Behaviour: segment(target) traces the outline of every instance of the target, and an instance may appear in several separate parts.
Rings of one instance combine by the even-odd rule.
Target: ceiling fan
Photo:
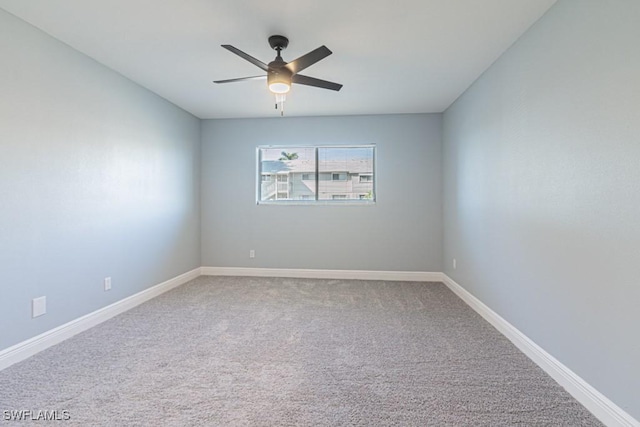
[[[299,84],[337,91],[343,88],[341,84],[335,83],[299,74],[299,72],[329,56],[332,52],[324,45],[302,56],[291,62],[285,62],[281,56],[281,51],[287,48],[289,41],[286,37],[279,35],[272,35],[268,40],[270,45],[277,53],[276,58],[268,64],[264,63],[242,51],[230,45],[220,45],[224,48],[246,60],[266,72],[266,75],[239,78],[214,81],[214,83],[227,83],[252,80],[267,80],[269,90],[276,95],[276,109],[279,102],[282,106],[285,99],[285,94],[289,92],[292,83]]]

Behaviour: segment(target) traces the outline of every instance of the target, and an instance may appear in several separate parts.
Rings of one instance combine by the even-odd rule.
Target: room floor
[[[233,425],[245,426],[427,425],[450,426],[547,425],[595,426],[601,424],[545,373],[443,285],[434,283],[225,277],[203,276],[0,372],[0,410],[65,411],[70,419],[63,425]]]

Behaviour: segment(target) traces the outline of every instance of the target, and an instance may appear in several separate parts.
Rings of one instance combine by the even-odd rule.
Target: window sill
[[[368,200],[364,201],[360,200],[318,200],[320,201],[312,200],[308,201],[302,200],[293,200],[291,201],[257,201],[256,205],[283,206],[372,206],[376,204],[376,200]]]

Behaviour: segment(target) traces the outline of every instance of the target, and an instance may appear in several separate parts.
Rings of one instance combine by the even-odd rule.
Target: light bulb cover
[[[275,82],[277,83],[273,83],[269,84],[269,90],[272,92],[276,94],[284,94],[290,91],[290,87],[287,83]]]

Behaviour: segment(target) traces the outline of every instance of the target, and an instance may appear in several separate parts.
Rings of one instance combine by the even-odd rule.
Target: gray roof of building
[[[272,161],[262,161],[262,173],[267,173],[271,174],[276,173],[315,173],[315,162],[310,160],[298,160]],[[338,172],[361,173],[373,173],[373,159],[352,159],[344,161],[320,161],[319,168],[321,172]]]

